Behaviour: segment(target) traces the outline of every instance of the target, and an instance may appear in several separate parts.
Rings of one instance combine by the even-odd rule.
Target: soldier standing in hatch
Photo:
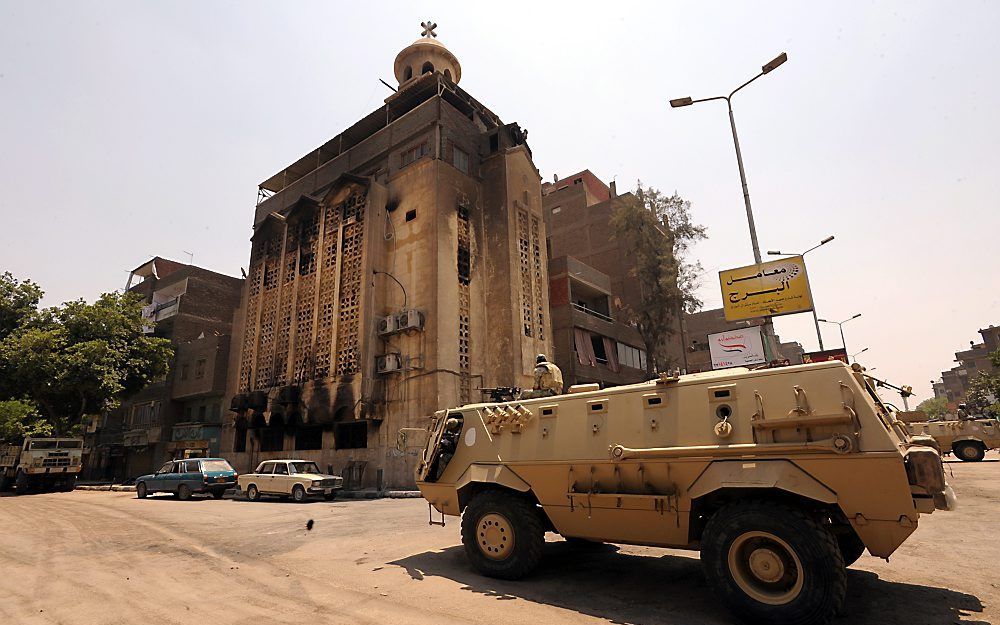
[[[562,373],[558,366],[553,363],[549,362],[544,354],[539,354],[536,358],[536,365],[534,369],[534,384],[532,392],[524,394],[533,397],[543,397],[563,394],[563,380]]]

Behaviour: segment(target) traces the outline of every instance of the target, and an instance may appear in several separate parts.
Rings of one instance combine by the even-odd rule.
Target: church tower
[[[549,351],[548,282],[540,181],[524,131],[516,123],[506,123],[458,86],[462,69],[457,57],[436,39],[435,25],[427,22],[421,37],[398,53],[393,68],[399,87],[378,109],[259,185],[247,283],[235,330],[230,371],[231,421],[223,445],[239,471],[251,470],[263,459],[293,456],[317,461],[358,486],[402,487],[412,484],[415,457],[394,449],[399,428],[424,427],[435,410],[481,400],[480,387],[531,386],[535,354]]]

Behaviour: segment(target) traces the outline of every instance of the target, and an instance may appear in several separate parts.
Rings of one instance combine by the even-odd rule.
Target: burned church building
[[[222,452],[240,472],[253,469],[262,459],[288,457],[309,459],[346,477],[351,487],[405,487],[413,483],[414,452],[398,452],[396,441],[399,428],[424,427],[435,410],[481,399],[480,387],[530,386],[535,354],[549,351],[548,286],[540,182],[523,129],[504,122],[459,87],[461,67],[455,56],[429,33],[398,53],[393,70],[399,85],[380,108],[260,185],[246,286],[236,320],[229,378],[231,402]]]

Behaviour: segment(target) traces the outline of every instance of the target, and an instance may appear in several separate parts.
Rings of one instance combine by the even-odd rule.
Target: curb
[[[75,490],[94,491],[132,492],[135,492],[136,487],[131,485],[77,485]]]
[[[347,491],[342,490],[337,492],[337,499],[371,499],[390,498],[394,499],[415,498],[419,498],[422,496],[419,490],[393,490],[381,491],[369,490]]]
[[[341,491],[337,491],[337,499],[371,500],[384,498],[399,499],[420,498],[422,496],[419,490],[390,490],[381,492],[373,490]],[[76,490],[88,491],[121,492],[135,492],[137,488],[133,485],[77,485]],[[245,499],[245,495],[236,489],[228,489],[225,494],[226,498]]]

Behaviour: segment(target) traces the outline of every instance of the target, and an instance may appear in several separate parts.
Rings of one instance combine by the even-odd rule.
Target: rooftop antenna
[[[189,256],[189,265],[193,265],[193,259],[194,255],[193,252],[183,250],[181,251]]]
[[[393,87],[383,79],[379,78],[379,81],[384,85],[394,92],[397,92],[397,89]]]

